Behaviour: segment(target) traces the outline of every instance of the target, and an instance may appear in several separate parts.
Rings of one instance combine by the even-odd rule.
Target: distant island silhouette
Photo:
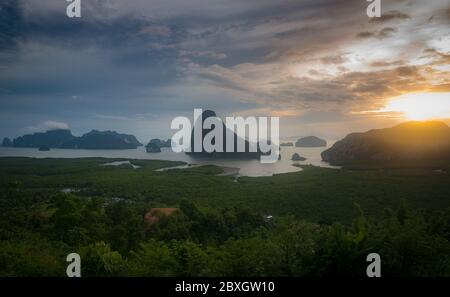
[[[327,143],[326,141],[318,137],[314,136],[308,136],[306,137],[300,138],[295,144],[296,147],[326,147]]]
[[[335,164],[339,164],[351,161],[359,161],[363,160],[378,161],[411,160],[450,160],[450,128],[445,123],[437,121],[430,121],[426,122],[408,122],[400,124],[391,128],[371,130],[363,133],[351,133],[341,140],[336,142],[332,147],[324,151],[321,155],[323,160]]]
[[[3,139],[3,146],[8,147],[35,148],[45,147],[52,148],[77,149],[134,149],[142,145],[136,138],[134,135],[123,134],[112,131],[101,131],[93,130],[79,137],[72,135],[71,131],[61,129],[59,130],[51,130],[44,132],[29,134],[16,138],[12,141],[7,138]]]

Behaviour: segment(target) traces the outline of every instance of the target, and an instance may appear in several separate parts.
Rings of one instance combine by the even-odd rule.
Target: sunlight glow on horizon
[[[412,120],[422,120],[445,119],[450,119],[450,93],[414,93],[412,94],[406,94],[394,98],[383,108],[376,112],[387,112],[400,113],[405,119]]]

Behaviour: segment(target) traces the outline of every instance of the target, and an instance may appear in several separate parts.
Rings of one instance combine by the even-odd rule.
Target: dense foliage
[[[389,194],[375,186],[372,174],[381,175],[378,171],[358,173],[367,177],[367,183],[347,191],[352,198],[360,188],[365,190],[365,206],[353,203],[350,211],[331,207],[342,202],[340,194],[333,195],[335,183],[327,179],[330,174],[342,183],[352,172],[339,172],[310,168],[302,172],[269,178],[255,179],[246,178],[236,183],[230,178],[212,176],[221,170],[212,166],[183,171],[155,172],[156,168],[173,165],[158,161],[136,161],[142,168],[134,170],[126,166],[104,168],[97,165],[105,161],[97,159],[54,161],[48,160],[0,159],[3,164],[0,194],[0,276],[65,276],[67,253],[76,252],[82,256],[82,276],[366,276],[366,255],[374,251],[382,256],[382,276],[450,276],[450,211],[436,210],[434,203],[441,200],[430,197],[428,207],[420,210],[414,200],[402,200],[394,207],[384,207],[365,215],[367,206],[378,206],[378,199],[384,201]],[[204,195],[201,182],[208,185],[208,191],[224,191],[223,184],[235,186],[227,195],[241,190],[240,203],[217,203],[217,196],[211,198],[217,205],[202,202],[185,183],[195,181],[199,186],[199,196]],[[276,195],[285,210],[277,208],[272,219],[266,216],[271,206],[260,209],[261,202],[254,207],[247,201],[246,190],[249,186],[269,188],[267,182],[277,190],[260,197],[263,201],[270,194]],[[318,206],[311,205],[313,200],[290,201],[285,195],[293,190],[287,187],[282,190],[277,183],[296,177],[311,189],[322,188],[308,193],[317,199]],[[176,207],[180,210],[169,216],[162,216],[157,223],[145,223],[144,216],[151,207]],[[425,171],[414,170],[402,175],[385,172],[385,178],[395,180],[399,185],[415,179]],[[426,183],[439,187],[433,191],[442,197],[449,190],[441,182],[449,177],[445,174],[429,174],[430,179]],[[309,207],[309,211],[323,207],[322,191],[327,191],[330,205],[325,205],[325,210],[303,218],[296,210],[301,207]],[[165,181],[172,181],[172,197],[164,205],[159,195],[167,191]],[[76,190],[71,193],[61,193],[66,186]],[[388,182],[380,178],[379,188]],[[345,220],[334,219],[346,216]],[[416,185],[409,185],[414,190]]]

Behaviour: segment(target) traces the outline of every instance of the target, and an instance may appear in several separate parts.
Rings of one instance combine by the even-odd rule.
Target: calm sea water
[[[211,164],[226,167],[239,168],[239,175],[244,176],[269,176],[275,174],[299,171],[302,169],[292,165],[297,164],[311,164],[316,166],[336,168],[321,160],[320,153],[327,148],[307,148],[285,147],[281,147],[281,160],[272,164],[262,164],[257,160],[225,159],[218,159],[198,158],[187,155],[183,153],[175,153],[169,148],[163,148],[161,153],[147,153],[144,147],[130,150],[92,150],[70,149],[54,149],[44,152],[34,148],[8,148],[0,147],[0,157],[22,157],[45,158],[76,158],[93,157],[116,158],[139,159],[151,159],[160,160],[183,161],[192,164]],[[296,153],[308,159],[305,161],[291,161],[291,156]]]

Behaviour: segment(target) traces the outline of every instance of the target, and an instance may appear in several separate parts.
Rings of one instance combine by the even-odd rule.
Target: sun
[[[414,93],[412,94],[406,94],[394,98],[382,109],[379,111],[386,112],[391,112],[400,113],[405,119],[412,120],[420,120],[418,121],[437,119],[450,119],[450,93]]]

